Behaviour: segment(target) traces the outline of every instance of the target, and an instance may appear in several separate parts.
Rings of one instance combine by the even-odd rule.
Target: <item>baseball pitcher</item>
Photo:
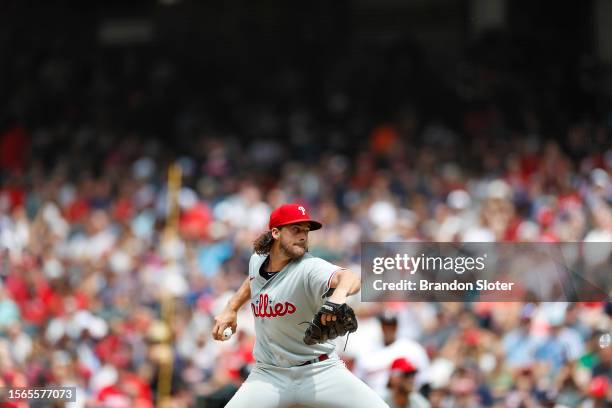
[[[222,312],[216,317],[212,335],[217,341],[226,339],[230,329],[235,334],[238,309],[248,300],[255,319],[256,342],[253,353],[256,363],[249,376],[228,404],[229,408],[256,408],[288,407],[299,405],[315,408],[365,407],[369,408],[389,407],[378,395],[350,372],[336,354],[333,339],[355,331],[358,325],[353,311],[346,303],[346,297],[359,291],[360,279],[350,271],[308,254],[308,233],[322,227],[321,223],[311,219],[305,207],[297,204],[284,204],[270,214],[269,229],[253,243],[255,252],[250,259],[248,276]]]

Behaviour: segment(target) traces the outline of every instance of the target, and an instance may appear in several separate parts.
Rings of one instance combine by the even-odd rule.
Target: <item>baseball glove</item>
[[[356,331],[358,326],[357,320],[353,309],[345,303],[339,304],[327,301],[316,314],[306,330],[304,338],[304,343],[308,345],[320,344],[344,335],[348,333],[352,333]],[[321,315],[327,314],[336,316],[336,321],[328,321],[325,326],[321,322]]]

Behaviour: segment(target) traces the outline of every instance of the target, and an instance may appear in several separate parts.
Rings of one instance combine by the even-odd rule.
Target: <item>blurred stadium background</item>
[[[252,316],[246,310],[239,316],[239,333],[226,343],[213,342],[210,333],[212,318],[244,279],[253,239],[265,228],[270,209],[284,201],[302,201],[325,223],[325,229],[311,235],[311,251],[359,272],[359,246],[361,241],[612,241],[612,1],[596,0],[577,2],[486,0],[347,0],[299,2],[252,2],[233,0],[212,4],[188,0],[78,2],[62,1],[33,2],[4,0],[0,10],[0,387],[74,385],[85,395],[74,406],[142,407],[159,406],[220,407],[248,373],[253,341]],[[402,355],[418,369],[414,384],[434,407],[603,407],[612,404],[612,348],[600,342],[610,330],[611,303],[420,303],[368,304],[355,301],[361,325],[342,354],[349,368],[380,393],[386,393],[390,362]]]

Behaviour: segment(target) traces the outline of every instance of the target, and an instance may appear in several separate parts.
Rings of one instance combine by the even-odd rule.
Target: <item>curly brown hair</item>
[[[262,255],[269,254],[270,251],[275,240],[274,239],[271,231],[267,231],[259,236],[253,243],[254,250],[257,254]]]

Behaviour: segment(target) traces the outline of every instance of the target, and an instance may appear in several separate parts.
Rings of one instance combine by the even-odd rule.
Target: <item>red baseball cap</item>
[[[419,370],[408,360],[407,359],[402,357],[403,358],[398,358],[393,361],[391,367],[391,371],[405,374],[414,373]]]
[[[303,205],[292,203],[288,204],[284,204],[273,210],[270,216],[269,225],[269,229],[275,228],[286,225],[303,222],[308,222],[310,225],[310,230],[319,230],[323,225],[319,222],[311,219],[306,209]]]

